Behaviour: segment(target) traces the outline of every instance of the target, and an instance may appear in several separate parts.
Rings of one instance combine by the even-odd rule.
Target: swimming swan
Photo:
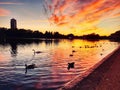
[[[32,52],[33,50],[35,55],[36,52],[36,54],[43,53],[40,51],[35,51],[33,48]]]

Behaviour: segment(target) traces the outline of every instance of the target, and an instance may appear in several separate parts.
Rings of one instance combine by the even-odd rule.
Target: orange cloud
[[[110,15],[114,12],[118,10],[120,10],[120,1],[118,0],[51,0],[51,2],[46,0],[47,5],[46,3],[46,5],[49,12],[50,9],[49,17],[50,21],[58,25],[65,24],[80,24],[85,22],[90,23],[92,23],[90,24],[97,22],[98,24],[100,20],[106,18],[110,18]],[[68,23],[65,23],[66,22]]]
[[[11,12],[5,9],[1,8],[0,9],[0,16],[8,16],[10,13]]]
[[[114,17],[119,17],[120,16],[120,12],[115,14],[114,13]]]

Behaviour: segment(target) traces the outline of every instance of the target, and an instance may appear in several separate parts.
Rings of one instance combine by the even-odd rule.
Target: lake
[[[87,71],[87,70],[98,62],[107,55],[114,50],[119,46],[119,42],[114,42],[107,40],[91,41],[75,39],[76,40],[69,40],[63,39],[57,40],[53,40],[47,39],[49,40],[42,40],[33,42],[31,41],[25,42],[12,40],[8,42],[0,43],[0,90],[55,90],[59,88],[77,76]],[[34,63],[37,67],[33,69],[28,69],[26,73],[25,66],[25,64],[29,65]],[[74,68],[72,68],[68,69],[68,63],[71,63],[74,62]],[[34,53],[33,49],[37,52],[37,51],[41,51],[41,53],[35,53]]]

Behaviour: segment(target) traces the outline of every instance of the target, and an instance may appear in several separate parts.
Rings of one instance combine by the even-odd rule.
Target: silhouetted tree
[[[73,34],[69,34],[67,35],[68,39],[74,39],[74,35]]]
[[[86,35],[80,36],[75,36],[72,34],[65,35],[61,34],[58,32],[53,32],[47,31],[43,34],[44,33],[37,31],[39,30],[33,31],[29,29],[28,30],[24,29],[17,29],[13,30],[5,28],[0,28],[0,40],[11,39],[23,39],[30,38],[28,39],[33,38],[44,38],[53,39],[51,38],[60,39],[75,39],[73,38],[82,39],[90,39],[94,40],[99,39],[105,39],[109,37],[105,36],[101,36],[97,34],[94,33]],[[120,31],[117,31],[117,32],[110,35],[109,38],[112,39],[110,38],[115,39],[120,39],[119,35],[120,37]]]
[[[99,34],[91,33],[93,34],[83,35],[83,39],[100,39],[100,38]]]
[[[120,30],[118,31],[117,31],[109,36],[109,39],[113,40],[120,41]]]

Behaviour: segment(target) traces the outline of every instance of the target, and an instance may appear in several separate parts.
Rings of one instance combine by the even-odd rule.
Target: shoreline
[[[102,76],[104,73],[102,72],[102,75],[99,69],[100,67],[101,70],[105,72],[106,72],[105,68],[102,66],[106,66],[106,65],[108,66],[107,69],[111,67],[108,65],[107,64],[111,63],[110,64],[113,62],[113,59],[110,58],[114,57],[120,50],[120,46],[118,47],[106,56],[99,62],[97,63],[84,73],[77,76],[73,79],[67,83],[62,87],[57,90],[95,90],[95,87],[98,87],[95,85],[91,85],[96,83],[93,83],[94,81],[98,83],[95,84],[98,84],[100,80],[101,77],[102,79]],[[90,89],[90,87],[94,87],[94,89]],[[95,75],[93,74],[96,73]],[[98,79],[99,77],[99,81]],[[110,59],[112,60],[109,60]]]

